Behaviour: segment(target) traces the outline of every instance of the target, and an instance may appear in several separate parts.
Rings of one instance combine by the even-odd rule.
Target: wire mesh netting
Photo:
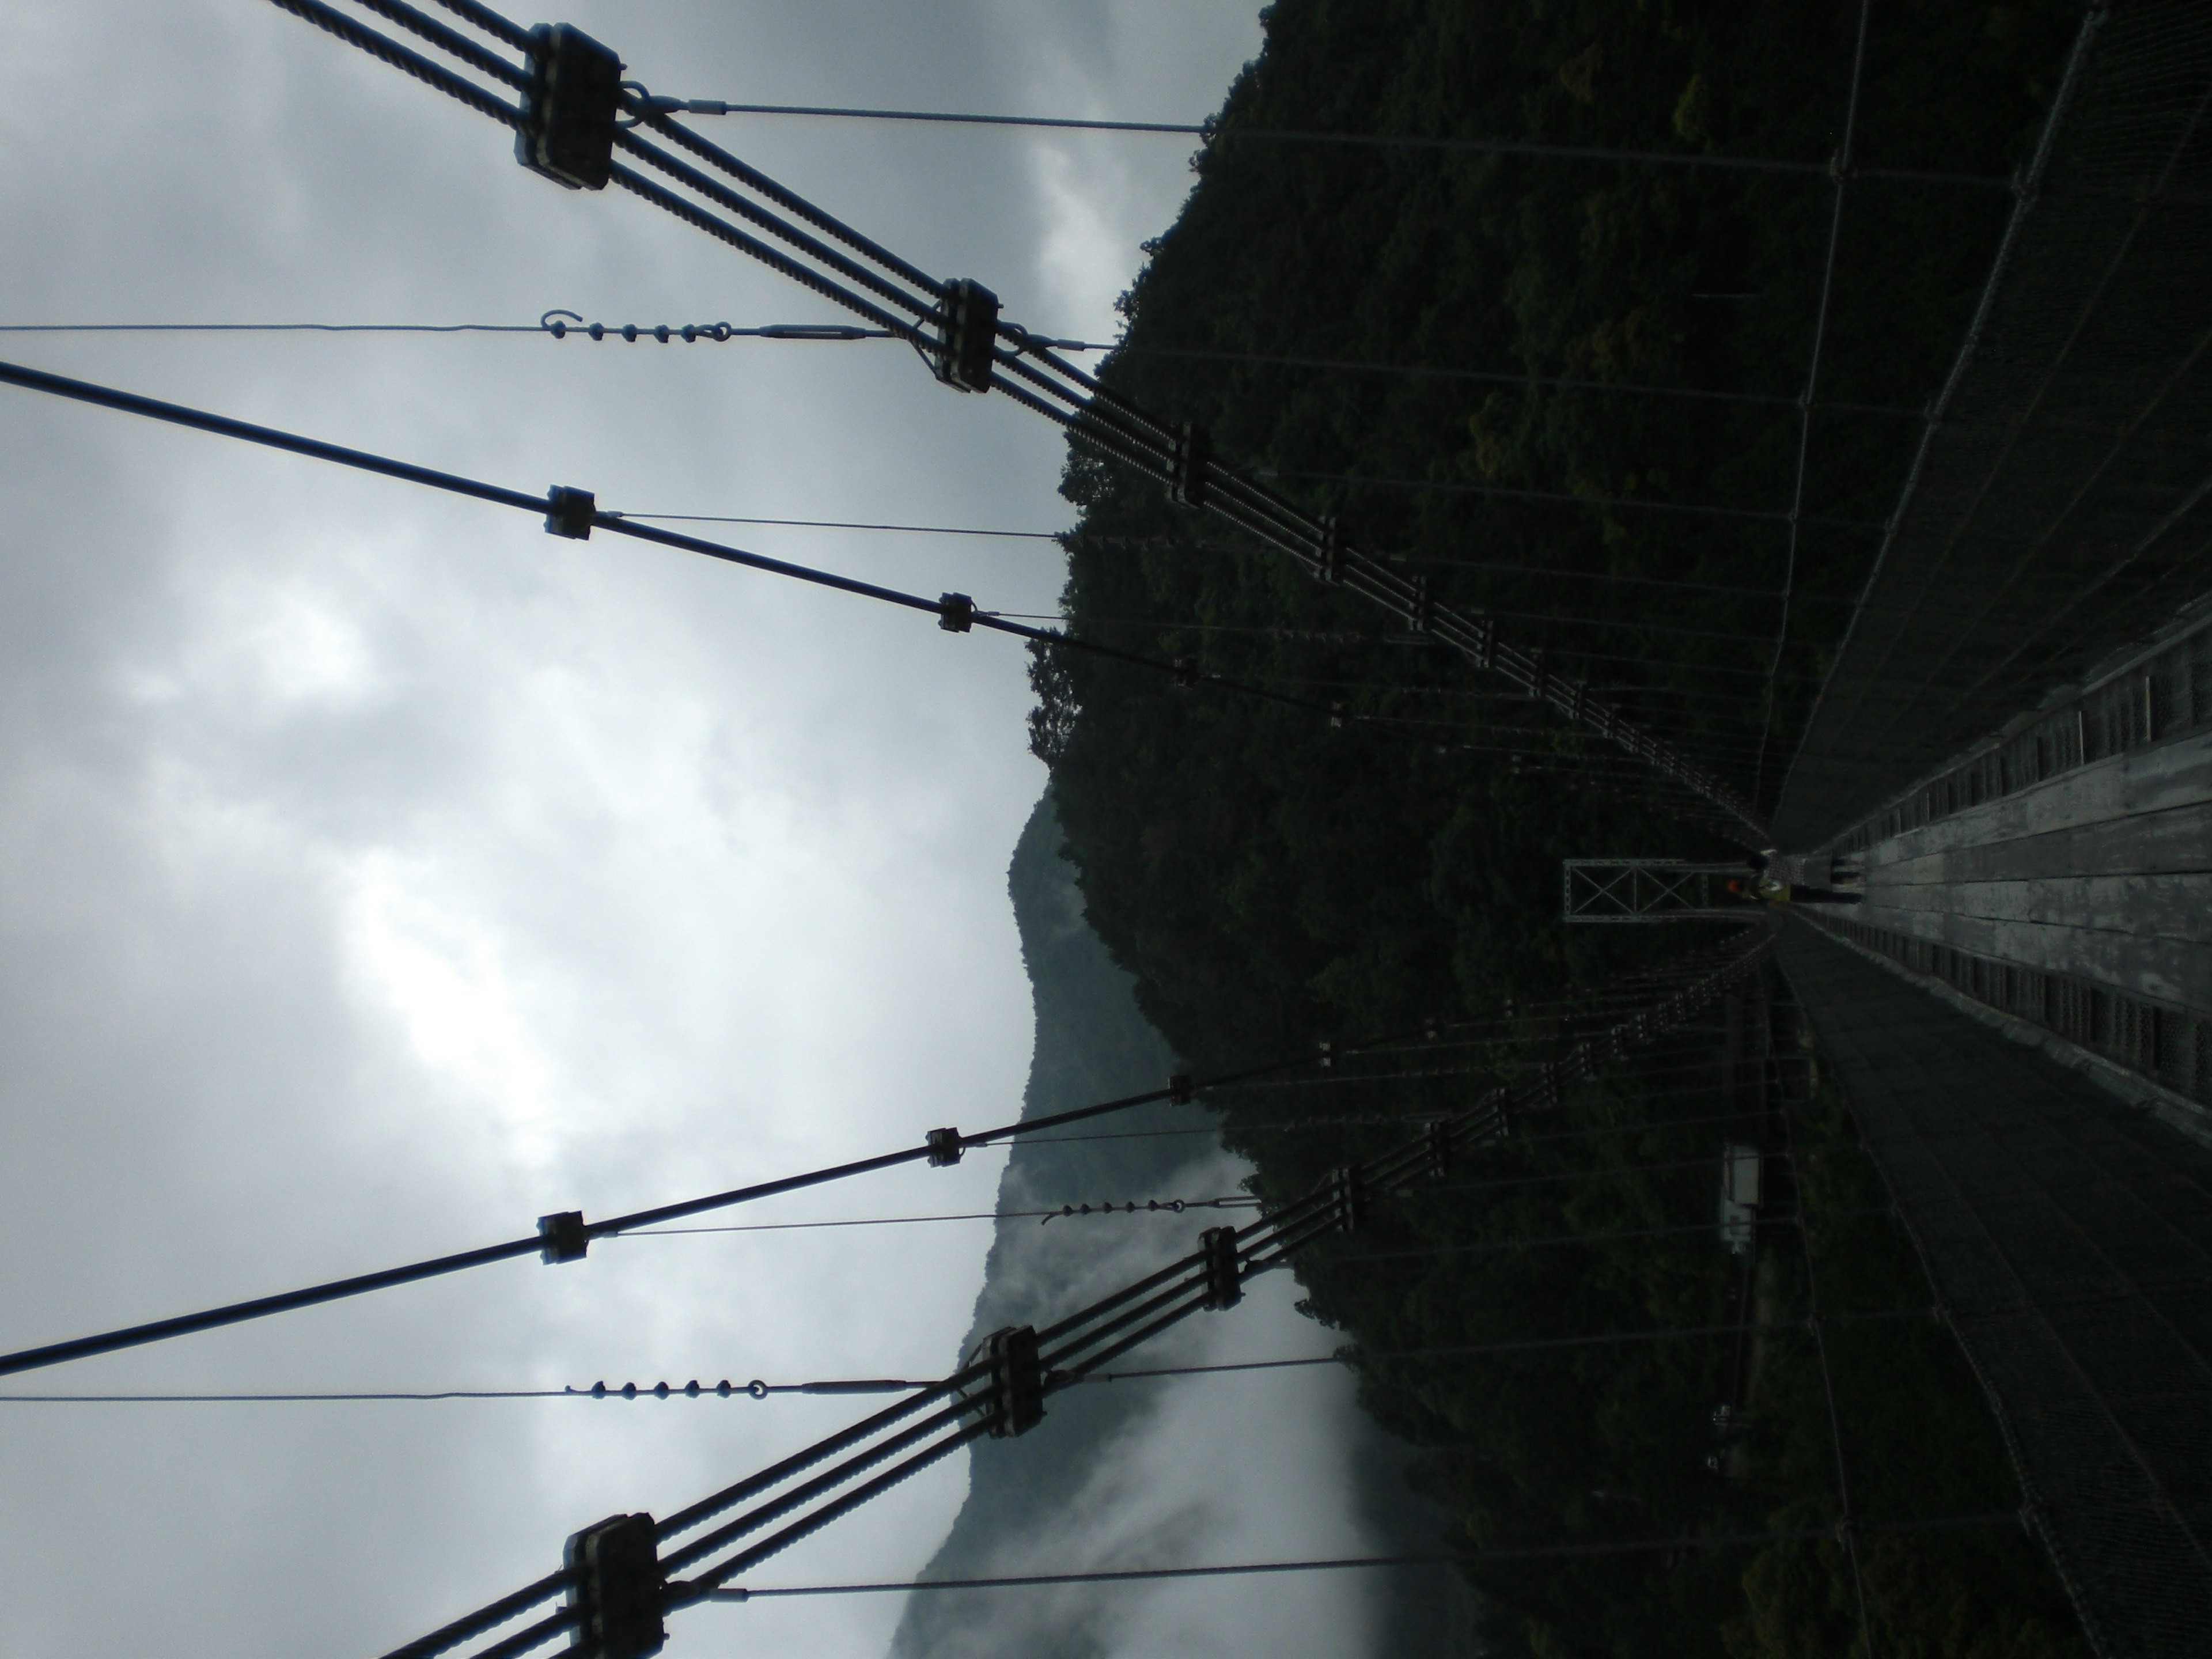
[[[1832,1060],[1951,1323],[2000,1417],[2027,1495],[2029,1520],[2047,1545],[2097,1651],[2109,1659],[2201,1654],[2212,1622],[2212,1153],[2145,1114],[2130,1111],[2067,1070],[1987,1030],[1871,963],[1790,927],[1779,942],[1780,960]]]
[[[1833,835],[2126,641],[2147,634],[2203,587],[2212,487],[2201,435],[2212,423],[2212,296],[2203,278],[2212,246],[2212,12],[2188,3],[2149,3],[2091,12],[1980,307],[1931,422],[1881,554],[1785,784],[1775,826],[1784,843],[1812,844]]]

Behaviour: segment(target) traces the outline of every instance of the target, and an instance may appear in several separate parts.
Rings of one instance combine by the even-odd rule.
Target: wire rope
[[[1000,1577],[719,1589],[707,1591],[701,1600],[726,1602],[787,1597],[945,1590],[998,1589],[1070,1584],[1176,1580],[1343,1570],[1471,1565],[1483,1563],[1693,1552],[1832,1539],[1832,1530],[1820,1528],[1778,1528],[1762,1531],[1695,1534],[1664,1538],[1494,1548],[1455,1553],[1279,1560],[1230,1565],[1079,1571]],[[1885,1534],[1952,1529],[2018,1527],[2020,1512],[2008,1510],[1870,1523],[1865,1530]]]
[[[934,343],[927,328],[947,329],[948,289],[649,105],[641,94],[623,90],[623,100],[638,124],[616,131],[616,147],[713,204],[714,212],[613,161],[609,179],[925,351]],[[1199,469],[1206,507],[1318,574],[1340,575],[1350,591],[1426,623],[1485,671],[1524,685],[1741,822],[1753,845],[1768,835],[1753,807],[1590,694],[1587,686],[1552,674],[1538,659],[1429,599],[1424,589],[1336,540],[1330,530],[1262,485],[1217,461]],[[1014,325],[1000,319],[988,386],[1059,424],[1084,447],[1162,481],[1172,481],[1179,465],[1174,436],[1136,406]],[[277,0],[287,9],[511,127],[522,118],[517,109],[315,0]],[[650,131],[849,250],[846,254],[650,142]],[[774,249],[720,214],[732,213],[785,246]],[[393,0],[381,9],[404,21],[417,15]],[[848,281],[891,303],[890,312],[848,285]]]
[[[1550,143],[1535,141],[1410,134],[1372,134],[1248,127],[1212,121],[1197,124],[846,106],[786,105],[648,96],[647,101],[665,113],[711,116],[772,116],[1199,137],[1216,145],[1231,143],[1400,149],[1554,160],[1825,177],[1831,173],[1831,163],[1688,152],[1654,151]],[[2009,191],[2013,181],[2008,177],[1873,167],[1862,169],[1860,176],[1917,183]]]

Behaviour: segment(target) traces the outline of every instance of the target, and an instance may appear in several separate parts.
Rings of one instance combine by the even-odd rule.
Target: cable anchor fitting
[[[1036,1333],[1031,1326],[1005,1328],[987,1337],[966,1364],[987,1363],[990,1370],[980,1401],[990,1435],[1000,1438],[1016,1437],[1036,1426],[1043,1418],[1043,1376]]]
[[[975,601],[970,596],[956,592],[941,593],[938,606],[939,627],[945,632],[962,633],[971,631],[977,611]]]
[[[963,392],[983,392],[990,389],[1000,302],[995,294],[970,279],[956,279],[946,283],[942,304],[944,320],[930,353],[933,373],[940,381]]]
[[[1209,470],[1213,449],[1207,429],[1186,421],[1174,427],[1170,459],[1170,497],[1176,505],[1198,509],[1206,506],[1209,497]]]
[[[569,1651],[589,1659],[647,1659],[662,1650],[666,1634],[662,1618],[665,1583],[658,1559],[654,1522],[650,1514],[617,1515],[571,1535],[564,1549],[564,1565],[570,1578],[567,1602],[575,1613],[575,1638]]]
[[[942,1127],[928,1131],[926,1137],[927,1160],[928,1166],[933,1168],[948,1168],[960,1164],[964,1149],[963,1138],[957,1127]]]
[[[1433,617],[1433,603],[1431,578],[1425,574],[1413,577],[1412,592],[1405,613],[1410,632],[1418,635],[1425,635],[1431,632]]]
[[[538,25],[530,35],[530,84],[524,89],[514,151],[519,163],[570,189],[603,190],[611,177],[612,155],[622,97],[622,63],[614,52],[569,25]]]
[[[598,514],[593,492],[570,487],[556,486],[549,489],[544,527],[547,533],[571,539],[588,540]]]
[[[1236,1228],[1225,1226],[1203,1231],[1200,1242],[1206,1289],[1202,1307],[1209,1310],[1226,1310],[1242,1300],[1240,1255]]]
[[[541,1262],[550,1266],[586,1257],[590,1235],[582,1213],[577,1210],[540,1216],[537,1225],[541,1242]]]
[[[1320,580],[1328,585],[1334,586],[1341,583],[1345,575],[1346,548],[1340,520],[1334,515],[1321,519],[1318,548],[1319,565],[1317,574]]]
[[[1326,1179],[1328,1200],[1337,1231],[1350,1233],[1364,1225],[1368,1195],[1361,1171],[1357,1166],[1346,1165],[1334,1169]]]

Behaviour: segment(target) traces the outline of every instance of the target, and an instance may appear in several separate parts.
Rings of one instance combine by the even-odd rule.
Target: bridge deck
[[[1880,842],[1867,849],[1865,901],[1851,920],[1994,960],[2098,981],[2125,994],[2204,1015],[2212,1014],[2212,733],[2118,756]]]
[[[1784,928],[1779,959],[1832,1063],[1953,1326],[2003,1424],[2035,1520],[2099,1652],[2108,1659],[2202,1656],[2212,1628],[2212,1152],[2036,1052],[2009,1042],[1864,957],[1795,924]]]

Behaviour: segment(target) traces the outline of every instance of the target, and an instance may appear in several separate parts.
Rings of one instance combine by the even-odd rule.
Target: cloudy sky
[[[555,1208],[603,1215],[1012,1117],[1028,1060],[1030,1008],[1004,889],[1006,859],[1044,777],[1024,746],[1024,657],[1006,642],[615,538],[557,541],[523,515],[0,388],[0,1346],[14,1348],[516,1236]],[[628,197],[567,193],[514,165],[503,131],[257,0],[3,0],[0,321],[530,321],[556,305],[613,323],[833,321],[821,303]],[[757,1405],[0,1406],[0,1537],[13,1659],[136,1651],[368,1654],[550,1568],[568,1531],[617,1509],[666,1510],[850,1418],[849,1404],[791,1400]],[[1055,433],[1003,401],[945,392],[899,346],[562,344],[543,337],[8,336],[0,356],[536,490],[569,483],[617,509],[1060,529]],[[941,1372],[974,1305],[988,1227],[615,1242],[559,1272],[528,1261],[11,1381],[10,1391],[483,1387]],[[577,0],[562,15],[612,44],[653,89],[691,96],[1197,119],[1260,40],[1249,0],[818,0],[805,5]],[[982,278],[1030,326],[1091,337],[1188,186],[1185,142],[754,121],[720,128],[752,161],[933,271]],[[758,550],[1019,612],[1051,608],[1056,551],[1030,542],[732,530]],[[963,1488],[951,1465],[789,1557],[785,1581],[908,1575],[939,1540]],[[899,1609],[884,1597],[690,1613],[677,1651],[875,1655]],[[955,1172],[903,1171],[752,1213],[755,1220],[988,1208],[1000,1162],[976,1157]],[[1280,1307],[1252,1339],[1297,1340]]]

